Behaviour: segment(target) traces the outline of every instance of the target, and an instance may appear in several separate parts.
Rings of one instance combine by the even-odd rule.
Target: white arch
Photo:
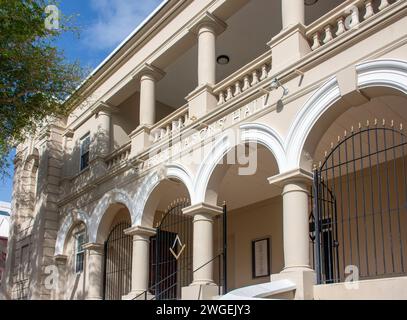
[[[284,170],[287,162],[286,160],[285,151],[283,140],[278,133],[267,125],[256,123],[248,123],[240,126],[240,141],[233,141],[230,134],[226,133],[219,137],[214,146],[214,147],[201,164],[194,180],[194,192],[196,196],[192,204],[196,204],[205,201],[207,187],[211,176],[217,165],[228,152],[239,143],[252,142],[256,142],[261,144],[268,148],[271,151],[275,158],[280,172]]]
[[[395,89],[407,94],[407,62],[402,60],[390,59],[383,60],[375,60],[362,63],[357,65],[356,69],[358,77],[358,88],[363,89],[368,87],[377,86],[387,87]]]
[[[89,223],[89,219],[88,215],[84,212],[80,211],[73,211],[72,214],[67,214],[64,219],[60,228],[57,235],[55,247],[55,256],[64,254],[64,249],[67,237],[69,232],[74,225],[80,222],[84,224],[86,228],[86,232],[88,232]]]
[[[289,170],[300,167],[301,153],[304,145],[310,131],[323,113],[333,104],[338,101],[341,97],[340,89],[336,77],[332,77],[314,93],[300,110],[290,128],[286,141],[288,165]]]
[[[298,113],[289,131],[286,142],[287,152],[287,158],[289,161],[289,169],[294,169],[300,167],[301,154],[308,136],[314,126],[322,115],[336,102],[341,98],[340,89],[336,77],[332,77],[320,88],[312,95]],[[368,87],[379,86],[392,88],[402,92],[407,93],[407,61],[386,59],[384,60],[377,60],[361,63],[356,66],[358,89],[363,89]]]
[[[135,196],[133,201],[135,205],[132,217],[132,225],[141,225],[142,220],[145,207],[149,198],[154,190],[159,184],[162,180],[167,178],[171,178],[179,180],[184,184],[187,189],[192,202],[194,198],[193,187],[191,176],[186,168],[179,164],[168,164],[162,170],[158,170],[153,172],[146,177],[142,183],[140,183],[140,187]]]
[[[286,156],[284,144],[283,140],[277,131],[266,125],[257,123],[249,123],[240,125],[241,133],[241,142],[256,142],[262,144],[270,150],[274,156],[278,165],[279,171],[285,172],[286,168]]]
[[[131,197],[125,190],[114,189],[103,196],[93,211],[90,220],[88,232],[89,240],[90,243],[95,243],[97,240],[97,233],[101,222],[104,215],[108,209],[112,204],[116,204],[118,203],[122,204],[127,207],[130,213],[131,217],[133,217],[134,205]]]

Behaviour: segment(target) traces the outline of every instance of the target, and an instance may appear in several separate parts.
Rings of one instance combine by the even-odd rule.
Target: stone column
[[[214,217],[223,213],[222,207],[220,207],[204,203],[200,203],[183,209],[183,213],[187,215],[193,216],[193,282],[189,288],[189,289],[184,288],[182,298],[185,299],[206,299],[214,296],[218,294],[218,288],[213,279],[213,260],[214,256],[213,251],[213,231]]]
[[[311,51],[310,45],[307,38],[304,24],[305,18],[305,11],[304,0],[281,0],[282,4],[282,15],[283,27],[280,33],[273,37],[267,46],[270,46],[272,53],[272,63],[271,76],[280,72],[290,65],[298,61]]]
[[[94,109],[95,120],[97,124],[97,128],[94,134],[94,139],[96,142],[96,146],[92,148],[95,150],[95,156],[103,158],[109,154],[111,150],[111,121],[112,113],[118,111],[117,107],[110,106],[105,103],[101,103]]]
[[[138,296],[140,296],[139,299],[145,299],[143,293],[147,293],[149,281],[149,272],[150,268],[149,264],[150,242],[150,238],[156,234],[156,229],[139,226],[136,226],[125,230],[125,234],[133,236],[132,276],[131,289],[131,293],[123,299],[133,299]]]
[[[216,83],[216,37],[226,29],[227,25],[218,18],[209,12],[205,12],[202,16],[190,30],[197,38],[198,44],[198,87],[186,97],[189,105],[189,116],[194,119],[194,118],[198,119],[204,116],[211,110],[217,106],[217,101],[216,97],[213,93],[213,87]]]
[[[216,79],[216,41],[215,26],[213,22],[208,21],[200,24],[198,28],[198,85],[215,85]]]
[[[287,183],[284,187],[282,192],[283,202],[283,224],[284,246],[284,258],[285,264],[284,271],[292,271],[310,270],[309,245],[309,207],[308,203],[309,199],[309,187],[302,181],[293,181]]]
[[[82,246],[86,252],[85,269],[85,280],[86,296],[86,300],[103,300],[103,267],[104,247],[102,244],[94,243],[88,243]]]
[[[153,75],[149,73],[146,73],[141,76],[140,83],[140,125],[144,125],[149,126],[154,125],[156,117],[155,98],[155,79]]]
[[[58,255],[53,258],[58,269],[58,273],[57,286],[55,289],[55,294],[53,298],[56,300],[63,300],[65,299],[65,295],[64,295],[66,288],[65,289],[66,281],[66,276],[67,269],[66,271],[67,263],[67,256],[65,255]]]
[[[301,169],[297,169],[268,179],[270,183],[282,187],[283,207],[283,233],[284,267],[283,271],[279,274],[271,276],[271,280],[289,279],[295,283],[297,287],[295,291],[295,299],[313,299],[313,286],[315,283],[315,273],[310,267],[309,244],[309,191],[312,181],[312,174]]]
[[[283,29],[299,24],[305,24],[305,9],[304,0],[291,0],[289,1],[285,0],[281,0],[282,4],[282,15]]]
[[[135,157],[147,148],[152,140],[150,137],[150,128],[156,123],[156,83],[164,77],[165,73],[161,70],[149,64],[145,64],[141,69],[137,71],[133,77],[135,80],[140,82],[139,118],[139,125],[130,135],[132,143],[131,157]]]
[[[140,82],[140,117],[139,115],[140,122],[140,126],[151,126],[155,124],[156,118],[156,83],[164,77],[164,72],[155,67],[151,65],[145,64],[142,69],[138,72],[137,76]]]

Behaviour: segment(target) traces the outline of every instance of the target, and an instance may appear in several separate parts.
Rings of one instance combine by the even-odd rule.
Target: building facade
[[[406,255],[407,245],[407,184],[404,123],[407,116],[407,2],[403,0],[345,0],[319,1],[289,0],[167,0],[97,68],[82,88],[83,100],[66,118],[53,121],[33,138],[18,146],[15,161],[12,228],[3,290],[13,299],[231,299],[235,297],[297,299],[407,299]]]

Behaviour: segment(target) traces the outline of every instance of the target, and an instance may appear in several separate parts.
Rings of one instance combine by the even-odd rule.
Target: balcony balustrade
[[[251,88],[258,85],[268,78],[271,67],[270,60],[271,54],[270,50],[260,56],[231,75],[219,83],[215,87],[214,92],[218,100],[218,107],[237,97]]]
[[[111,170],[118,165],[123,163],[128,160],[130,155],[131,149],[131,143],[129,142],[123,146],[119,149],[115,151],[110,155],[109,155],[105,161],[106,161],[106,166],[107,170]]]
[[[151,134],[153,138],[153,143],[156,143],[170,137],[174,134],[179,132],[188,124],[189,120],[189,115],[188,104],[186,104],[157,123],[153,126],[151,130]]]
[[[326,45],[341,36],[360,26],[363,23],[382,13],[390,8],[394,4],[404,0],[398,0],[391,5],[388,0],[375,1],[371,0],[349,0],[344,2],[333,10],[329,12],[308,26],[306,35],[312,45],[311,48],[314,51]]]
[[[377,1],[371,0],[347,0],[337,7],[306,27],[306,36],[310,43],[312,51],[316,51],[320,48],[325,47],[338,38],[356,29],[363,24],[368,21],[383,14],[391,8],[406,0],[398,0],[394,1],[382,0]],[[228,103],[232,103],[250,92],[265,85],[266,81],[270,81],[271,67],[271,49],[264,53],[223,80],[215,85],[213,91],[217,99],[217,108],[224,107]],[[171,138],[179,133],[191,123],[188,103],[153,125],[150,131],[151,137],[151,146]],[[107,171],[110,172],[123,165],[129,160],[131,153],[131,142],[129,142],[106,157],[105,160]],[[86,172],[72,179],[73,183],[85,182],[84,178]]]

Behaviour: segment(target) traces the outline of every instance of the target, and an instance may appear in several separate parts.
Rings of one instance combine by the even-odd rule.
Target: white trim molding
[[[179,164],[168,164],[157,170],[148,175],[140,184],[140,187],[134,197],[133,202],[135,204],[134,209],[132,216],[132,226],[137,226],[142,224],[143,217],[145,213],[145,208],[148,201],[155,189],[163,180],[171,178],[176,179],[182,182],[186,188],[192,201],[195,197],[193,190],[193,185],[191,176],[188,170],[183,166]]]
[[[356,69],[358,77],[358,88],[362,89],[375,86],[389,87],[400,91],[407,94],[407,62],[402,60],[390,59],[384,60],[375,60],[362,63],[356,66]]]
[[[329,79],[312,95],[298,113],[289,131],[286,142],[288,166],[289,170],[301,167],[301,154],[306,141],[313,127],[324,113],[336,102],[341,99],[340,89],[335,75]],[[364,62],[356,65],[357,79],[357,86],[360,90],[370,87],[387,87],[392,88],[407,94],[407,61],[388,59],[375,60]]]
[[[228,152],[238,144],[249,142],[254,142],[265,146],[273,155],[277,163],[279,172],[285,170],[286,162],[286,156],[283,140],[278,132],[266,125],[258,123],[246,123],[248,124],[243,124],[239,127],[240,133],[240,141],[234,141],[230,134],[226,133],[219,137],[214,145],[214,147],[201,164],[194,179],[194,190],[196,197],[190,201],[192,205],[206,201],[206,193],[209,181],[217,165]]]
[[[288,165],[287,166],[287,170],[292,170],[300,167],[301,153],[307,138],[311,130],[322,115],[327,110],[336,102],[341,98],[340,88],[335,76],[329,79],[312,95],[298,113],[293,123],[290,128],[286,141]]]
[[[69,233],[74,226],[79,223],[83,223],[85,225],[87,234],[88,236],[88,229],[90,225],[89,217],[86,212],[72,210],[71,214],[66,215],[57,234],[56,242],[55,247],[55,252],[54,256],[59,256],[64,254],[66,239]]]
[[[113,204],[121,204],[125,206],[129,211],[132,218],[133,216],[134,207],[131,195],[124,190],[114,189],[103,196],[93,211],[91,216],[90,221],[88,232],[88,242],[93,243],[97,243],[97,237],[100,223],[105,214],[109,207]]]

